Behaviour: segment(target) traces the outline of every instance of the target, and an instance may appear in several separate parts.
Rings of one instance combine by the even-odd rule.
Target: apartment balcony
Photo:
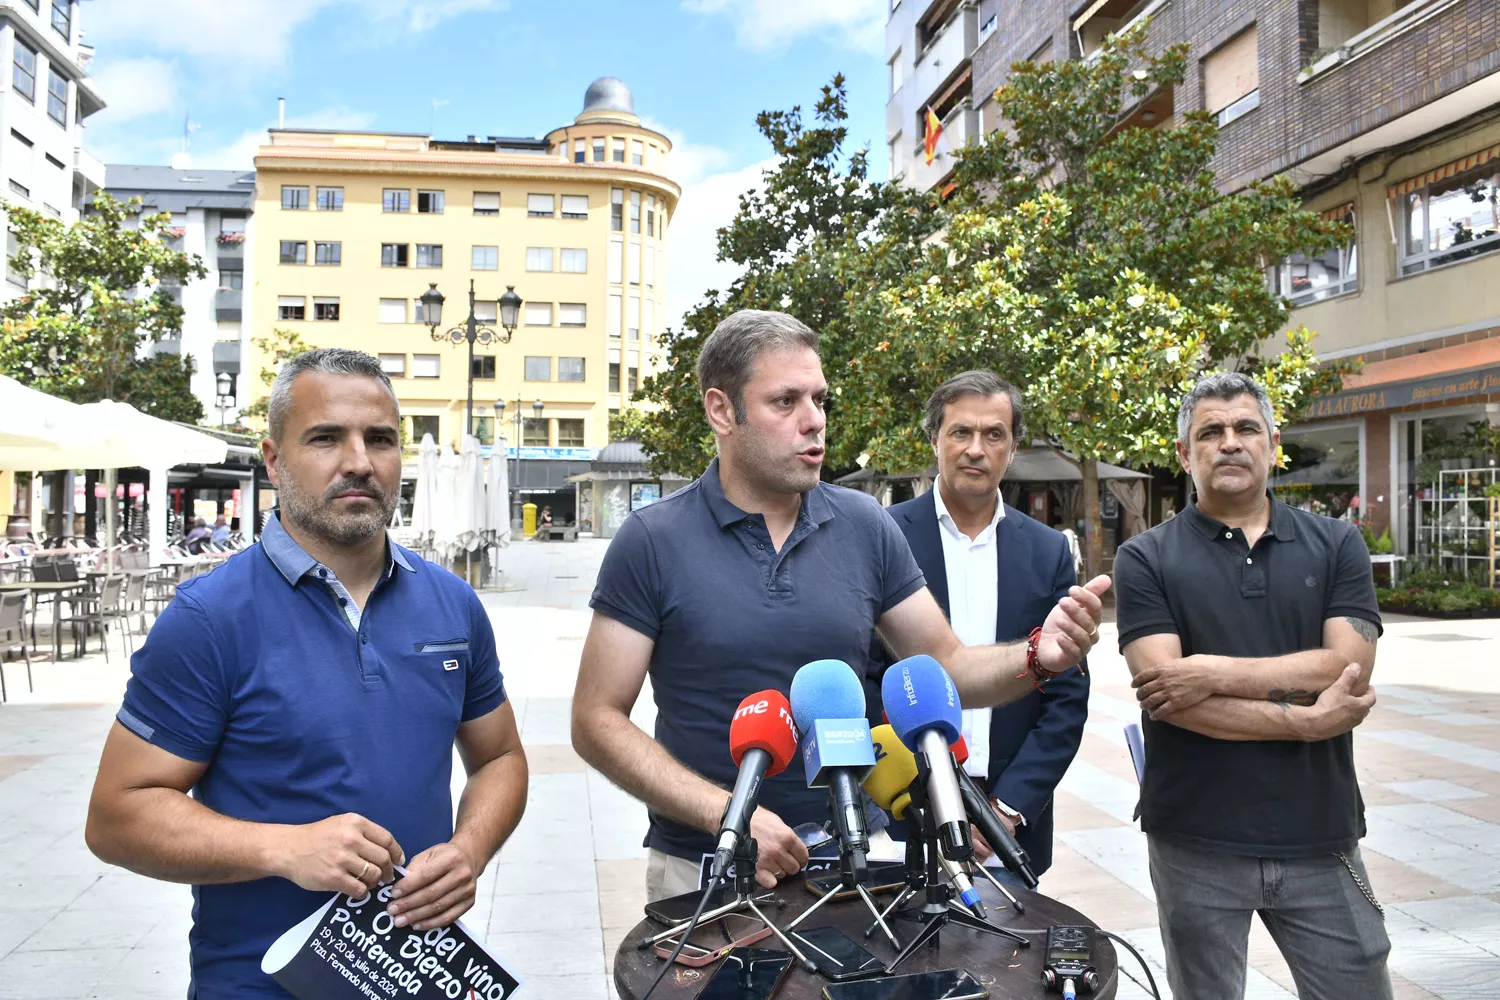
[[[1071,26],[1078,40],[1083,58],[1089,60],[1097,58],[1104,43],[1110,35],[1124,32],[1134,27],[1145,19],[1151,17],[1168,4],[1169,0],[1094,0],[1072,21]]]
[[[242,320],[242,312],[243,290],[221,287],[216,290],[215,302],[216,320],[220,322],[238,322]]]
[[[979,44],[978,6],[963,4],[948,21],[931,34],[930,39],[917,54],[910,80],[906,80],[902,89],[908,95],[902,103],[909,113],[915,109],[919,113],[942,96],[941,90],[952,84],[954,77],[967,66],[970,57]]]
[[[966,101],[954,109],[943,122],[943,131],[937,146],[937,154],[930,165],[926,163],[923,143],[919,137],[912,152],[905,184],[920,191],[930,190],[939,184],[953,169],[956,161],[951,152],[968,144],[979,136],[978,112],[968,106]]]

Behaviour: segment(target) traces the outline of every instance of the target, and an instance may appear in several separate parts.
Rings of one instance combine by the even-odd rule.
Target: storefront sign
[[[1350,391],[1316,399],[1302,415],[1302,419],[1311,420],[1357,415],[1365,412],[1398,408],[1416,404],[1450,400],[1479,394],[1500,393],[1500,366],[1437,376],[1436,377]]]
[[[571,447],[550,447],[524,446],[519,449],[521,459],[536,460],[553,460],[592,461],[597,457],[598,449]],[[507,459],[515,459],[517,455],[517,448],[507,447],[506,452]],[[484,446],[480,449],[484,457],[489,457],[493,450],[493,446]]]

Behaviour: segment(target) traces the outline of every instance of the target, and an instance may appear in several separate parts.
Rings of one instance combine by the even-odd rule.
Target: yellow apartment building
[[[672,142],[639,122],[626,84],[606,77],[588,87],[582,114],[540,139],[471,136],[455,142],[418,134],[276,128],[257,154],[253,295],[254,337],[266,336],[276,327],[294,330],[310,345],[357,348],[378,356],[392,379],[413,446],[426,434],[457,449],[464,426],[467,346],[433,341],[420,299],[432,284],[445,296],[439,333],[465,323],[472,280],[478,321],[502,334],[497,302],[511,286],[524,302],[510,343],[474,347],[474,432],[485,446],[494,443],[496,402],[504,400],[501,428],[516,458],[516,412],[522,413],[518,487],[539,503],[553,493],[571,508],[572,486],[565,481],[608,443],[608,415],[623,407],[650,367],[665,316],[667,266],[664,242],[681,190],[665,175]],[[245,368],[255,372],[266,359],[252,356]]]

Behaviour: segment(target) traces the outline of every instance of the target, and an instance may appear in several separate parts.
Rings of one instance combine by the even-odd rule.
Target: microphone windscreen
[[[875,766],[862,785],[870,797],[878,806],[891,812],[898,819],[903,818],[909,799],[909,787],[919,774],[914,754],[902,744],[890,725],[880,725],[871,730],[877,758]]]
[[[951,745],[958,740],[962,731],[962,706],[950,676],[933,657],[923,654],[906,658],[894,664],[886,671],[882,683],[882,700],[891,725],[899,739],[910,749],[914,749],[921,734],[928,729],[937,729]]]
[[[950,748],[957,763],[961,765],[965,763],[969,756],[969,749],[965,740],[960,733],[958,740],[952,743]]]
[[[771,765],[766,774],[774,775],[785,769],[796,755],[797,739],[789,704],[785,696],[774,690],[765,690],[746,697],[737,708],[730,727],[730,748],[733,761],[737,767],[748,750],[761,748],[771,756]]]
[[[825,659],[807,663],[794,674],[790,692],[792,711],[799,733],[806,734],[817,719],[852,719],[865,717],[865,699],[863,687],[859,678],[848,664],[841,660]]]

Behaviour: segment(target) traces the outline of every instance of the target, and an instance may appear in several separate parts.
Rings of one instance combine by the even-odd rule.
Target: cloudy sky
[[[755,183],[769,151],[753,124],[758,111],[813,104],[819,89],[837,71],[848,77],[853,143],[870,145],[873,175],[885,177],[883,33],[888,0],[375,0],[103,0],[80,8],[85,41],[95,47],[94,76],[109,107],[87,121],[87,146],[106,163],[167,163],[183,147],[185,123],[191,122],[191,158],[196,167],[248,168],[267,127],[275,124],[278,96],[287,98],[287,125],[435,133],[440,137],[483,135],[540,136],[578,114],[587,84],[599,76],[618,76],[632,87],[637,112],[676,143],[672,172],[685,191],[671,231],[671,314],[676,317],[710,287],[721,287],[732,275],[713,262],[713,232],[733,215],[739,193]]]

